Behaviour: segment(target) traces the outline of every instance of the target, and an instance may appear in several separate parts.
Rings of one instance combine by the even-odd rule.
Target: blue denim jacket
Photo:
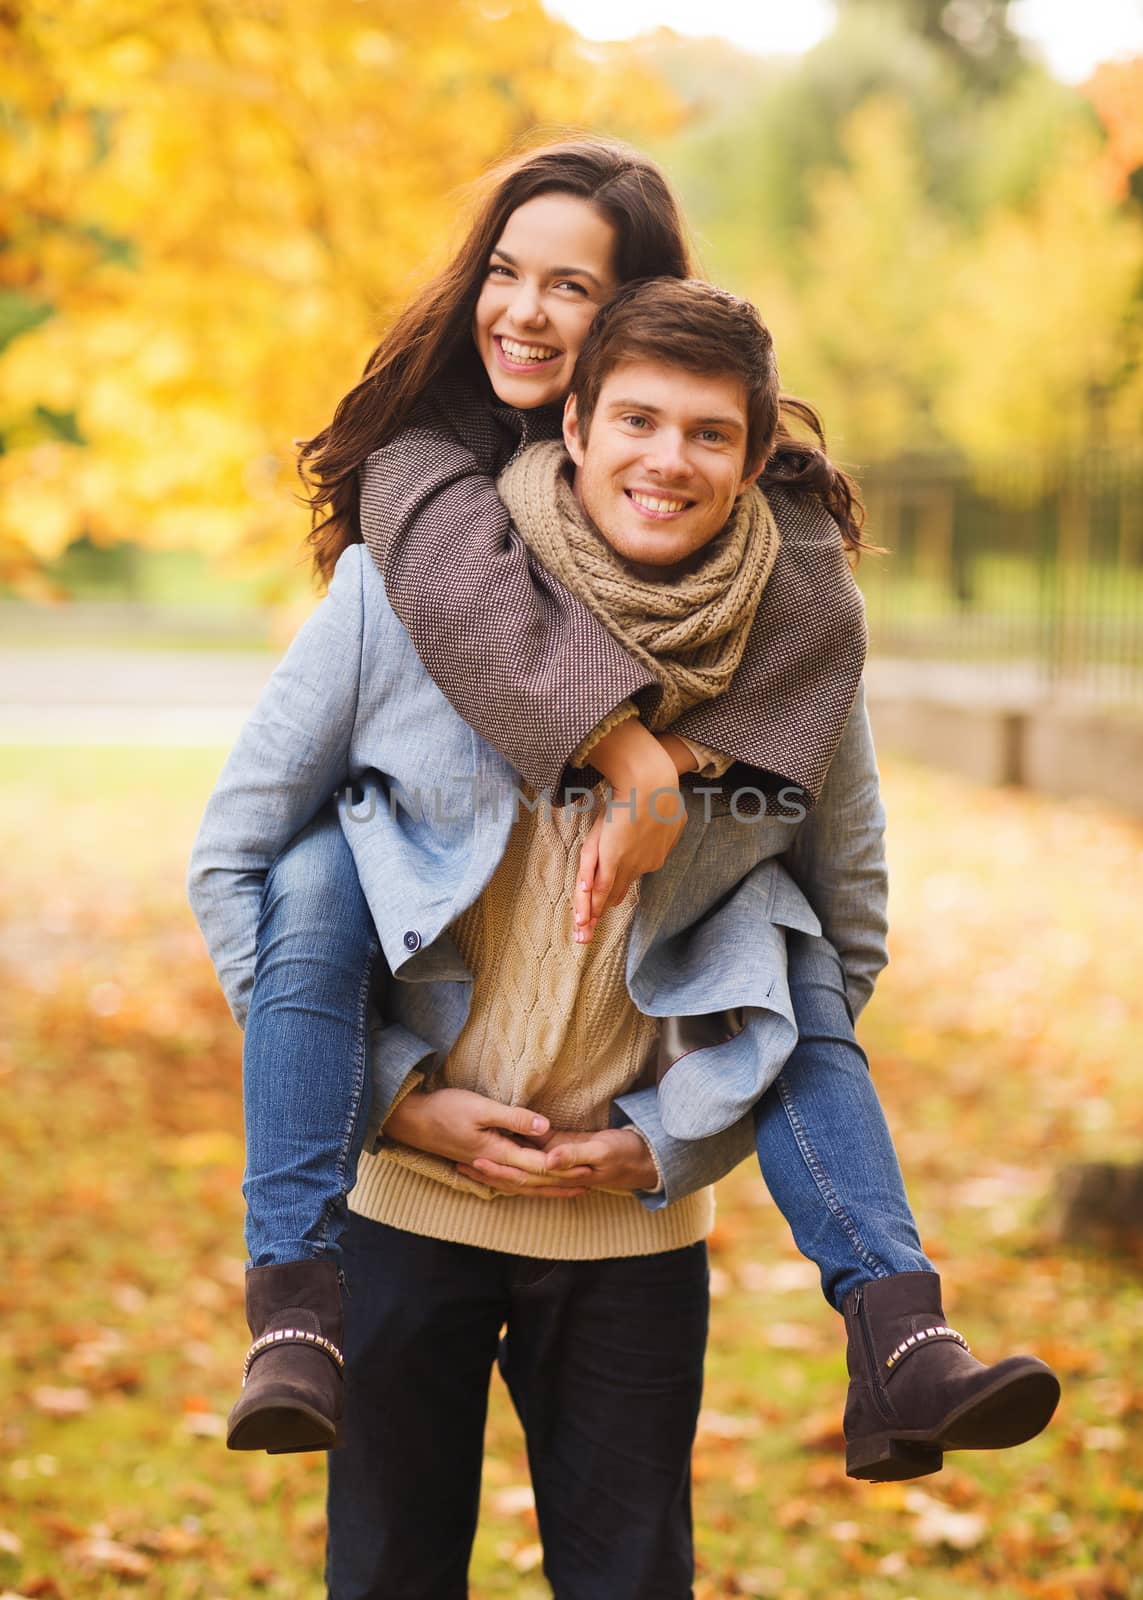
[[[472,978],[446,928],[488,884],[507,846],[519,779],[505,760],[464,722],[425,671],[364,548],[355,544],[340,557],[328,594],[301,629],[241,733],[209,800],[189,865],[189,897],[232,1012],[243,1026],[253,983],[256,933],[265,874],[284,847],[334,796],[388,967],[383,1013],[373,1032],[374,1116],[380,1124],[411,1069],[438,1066],[465,1025]],[[626,981],[633,1004],[650,1017],[702,1016],[741,1007],[742,1031],[678,1061],[658,1088],[636,1089],[615,1101],[614,1121],[635,1123],[649,1142],[665,1182],[648,1206],[662,1205],[716,1179],[752,1151],[751,1107],[779,1073],[797,1038],[786,975],[786,927],[826,936],[840,953],[855,1017],[887,960],[884,816],[868,720],[860,690],[817,805],[811,812],[754,818],[716,811],[701,786],[683,782],[689,821],[664,867],[644,877],[628,943]]]

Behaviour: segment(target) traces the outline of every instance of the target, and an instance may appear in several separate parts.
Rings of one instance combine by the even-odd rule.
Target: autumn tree
[[[635,137],[670,125],[670,95],[623,52],[591,52],[532,0],[197,0],[25,0],[0,12],[0,99],[5,107],[7,191],[0,252],[0,435],[0,558],[7,576],[28,579],[77,536],[203,549],[282,570],[303,526],[291,504],[291,439],[317,430],[358,373],[385,320],[448,241],[461,187],[507,147],[536,128],[596,127]]]

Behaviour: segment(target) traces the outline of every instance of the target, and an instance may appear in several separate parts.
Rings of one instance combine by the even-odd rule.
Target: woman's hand
[[[579,1163],[561,1167],[556,1175],[549,1173],[548,1160],[542,1146],[551,1131],[548,1119],[523,1107],[508,1106],[475,1092],[456,1088],[443,1088],[430,1092],[413,1091],[404,1096],[384,1124],[383,1134],[405,1145],[452,1160],[464,1175],[489,1183],[485,1170],[476,1170],[472,1163],[483,1161],[499,1180],[491,1185],[509,1193],[526,1192],[567,1199],[583,1192],[578,1181],[591,1170]]]
[[[656,1190],[660,1180],[654,1161],[643,1139],[630,1128],[586,1132],[563,1130],[553,1131],[543,1143],[549,1183],[559,1184],[556,1189],[528,1188],[528,1193],[581,1194],[592,1188],[623,1191]],[[508,1194],[521,1193],[521,1188],[510,1172],[483,1158],[470,1165],[461,1163],[457,1168],[462,1174]]]
[[[597,817],[581,849],[573,904],[577,942],[588,942],[603,911],[621,903],[634,880],[663,866],[686,825],[686,809],[678,784],[681,758],[693,765],[693,758],[678,739],[671,742],[682,753],[679,757],[636,718],[629,718],[592,747],[589,760],[607,778],[613,792],[609,806]]]

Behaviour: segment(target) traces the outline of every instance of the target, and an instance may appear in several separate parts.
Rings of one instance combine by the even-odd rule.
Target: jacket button
[[[411,951],[417,951],[421,944],[421,938],[418,932],[414,930],[408,930],[403,937],[403,942],[406,948]]]

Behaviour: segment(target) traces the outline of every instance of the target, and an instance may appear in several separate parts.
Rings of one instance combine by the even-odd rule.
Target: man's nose
[[[660,428],[649,443],[647,454],[647,465],[662,476],[675,480],[689,477],[693,470],[686,439],[681,432],[667,428]]]

